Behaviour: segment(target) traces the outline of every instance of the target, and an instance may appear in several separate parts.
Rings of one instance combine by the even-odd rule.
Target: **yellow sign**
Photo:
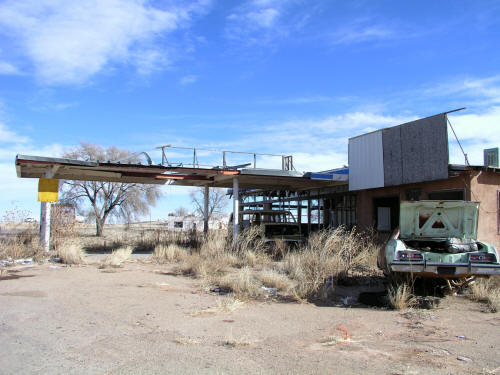
[[[58,202],[58,193],[59,181],[58,179],[54,179],[40,178],[38,186],[38,201],[43,202]]]

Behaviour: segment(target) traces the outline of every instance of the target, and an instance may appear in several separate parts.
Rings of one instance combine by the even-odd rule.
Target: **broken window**
[[[420,201],[421,199],[421,189],[407,189],[406,192],[406,200],[409,201]]]
[[[452,190],[442,190],[430,192],[427,193],[429,201],[430,200],[465,200],[465,190],[463,189],[454,189]]]

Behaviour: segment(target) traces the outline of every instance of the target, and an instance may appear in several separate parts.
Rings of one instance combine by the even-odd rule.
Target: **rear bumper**
[[[480,263],[458,264],[433,263],[419,262],[415,262],[393,261],[389,265],[392,272],[398,272],[411,273],[431,276],[448,277],[463,277],[473,275],[500,275],[500,264],[484,264]]]

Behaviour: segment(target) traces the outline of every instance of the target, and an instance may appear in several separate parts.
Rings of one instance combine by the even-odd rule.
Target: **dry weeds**
[[[399,310],[404,309],[415,306],[417,304],[417,300],[413,294],[410,285],[409,287],[406,283],[402,283],[396,287],[391,285],[388,290],[388,295],[390,306],[394,309]]]
[[[188,255],[187,250],[174,243],[168,245],[162,244],[157,245],[154,249],[153,256],[159,263],[166,262],[178,262],[184,260]]]
[[[131,246],[127,246],[113,251],[110,255],[106,257],[102,264],[103,266],[120,267],[125,261],[129,260],[133,250]]]
[[[213,282],[223,290],[231,291],[237,299],[242,300],[255,299],[263,296],[264,292],[261,287],[262,285],[259,280],[254,277],[252,270],[248,267],[244,267],[233,272],[219,278]]]
[[[210,314],[225,313],[230,313],[240,308],[244,305],[244,302],[237,299],[231,296],[226,297],[218,298],[216,302],[216,306],[207,308],[207,309],[198,310],[190,314],[192,316],[197,316]]]
[[[83,250],[81,244],[74,241],[66,241],[60,245],[57,254],[60,259],[62,263],[72,265],[80,264],[84,264],[83,254]]]
[[[147,283],[139,285],[138,286],[138,287],[143,288],[151,288],[163,290],[170,290],[170,285],[167,283],[161,282],[158,282],[154,283]]]
[[[42,259],[45,253],[39,243],[38,237],[30,231],[27,230],[20,233],[0,238],[0,260],[9,259],[9,258],[14,260],[18,259],[33,258],[36,260]]]
[[[287,292],[294,287],[294,282],[285,275],[274,270],[265,270],[258,274],[258,278],[265,287],[274,288],[278,290],[278,291]]]
[[[251,341],[248,336],[244,336],[237,338],[235,338],[231,330],[229,337],[221,343],[225,346],[228,346],[234,348],[236,347],[249,346],[253,344],[253,343],[252,339]]]
[[[182,338],[177,338],[173,341],[175,342],[182,345],[199,345],[200,343],[200,341],[186,337],[180,337]]]
[[[484,278],[477,279],[470,287],[470,298],[473,300],[486,303],[488,307],[491,312],[498,312],[500,309],[500,290],[494,277],[488,279]]]

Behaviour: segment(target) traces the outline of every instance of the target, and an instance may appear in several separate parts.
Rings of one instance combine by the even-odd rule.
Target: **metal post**
[[[308,191],[307,211],[308,229],[308,235],[310,235],[311,231],[311,202],[310,191]]]
[[[208,213],[209,207],[209,186],[205,184],[204,189],[204,226],[203,230],[205,234],[208,233],[209,225],[209,211]]]
[[[48,252],[50,249],[50,224],[51,202],[41,202],[40,228],[40,242],[45,252]]]
[[[256,168],[256,155],[254,152],[253,156],[254,164],[254,168]]]
[[[321,199],[319,198],[320,194],[320,190],[318,188],[318,193],[317,191],[318,197],[317,201],[318,207],[318,230],[321,230]]]
[[[238,177],[234,175],[233,180],[233,244],[236,244],[237,239],[239,230],[239,184]]]

